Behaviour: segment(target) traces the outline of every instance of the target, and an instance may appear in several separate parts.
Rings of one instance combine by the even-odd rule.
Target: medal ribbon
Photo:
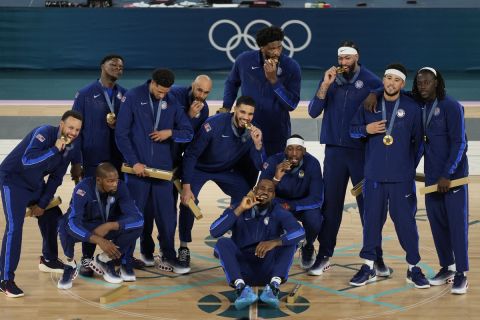
[[[400,98],[398,98],[395,103],[393,111],[391,117],[386,133],[387,136],[391,135],[392,129],[393,131],[393,126],[395,121],[396,115],[400,102]],[[386,120],[386,111],[385,102],[384,98],[382,98],[382,120]]]

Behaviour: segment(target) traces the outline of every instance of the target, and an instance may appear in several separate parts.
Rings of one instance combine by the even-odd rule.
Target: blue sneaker
[[[279,299],[278,297],[279,293],[279,289],[277,284],[276,283],[272,283],[266,285],[261,295],[260,296],[260,300],[264,302],[268,305],[274,308],[279,308]]]
[[[367,264],[363,264],[361,268],[354,276],[350,281],[349,284],[355,286],[363,286],[367,284],[368,283],[373,282],[377,280],[376,272],[375,268],[371,269]]]
[[[443,285],[453,280],[453,279],[455,275],[455,271],[449,270],[448,267],[442,267],[440,270],[433,278],[429,279],[430,286],[431,285],[436,286]]]
[[[78,269],[67,264],[65,264],[63,274],[60,280],[58,281],[57,286],[58,289],[66,290],[72,288],[73,282],[73,280],[77,277],[78,273]]]
[[[236,299],[234,304],[236,309],[239,310],[243,309],[249,306],[258,300],[258,297],[254,292],[251,287],[247,285],[241,290],[240,294],[237,293],[237,299]]]
[[[106,263],[101,261],[99,258],[99,254],[97,254],[97,255],[91,262],[91,268],[97,273],[101,275],[103,275],[104,280],[109,283],[118,284],[123,282],[122,278],[118,274],[115,269],[114,261],[112,260]]]
[[[451,292],[453,294],[465,294],[467,291],[468,287],[468,283],[467,278],[464,274],[463,272],[456,272],[454,278],[452,287]]]
[[[415,288],[423,289],[430,288],[430,284],[423,273],[422,272],[421,268],[414,266],[411,271],[409,269],[407,272],[407,277],[406,279],[407,283],[415,284]]]

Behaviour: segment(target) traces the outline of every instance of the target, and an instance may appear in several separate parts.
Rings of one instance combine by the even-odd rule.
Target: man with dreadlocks
[[[441,268],[439,272],[429,281],[431,285],[442,285],[448,283],[453,277],[453,285],[451,290],[452,294],[463,294],[467,292],[468,284],[465,272],[469,270],[468,251],[468,186],[466,185],[450,188],[451,180],[468,176],[467,141],[465,126],[463,106],[457,101],[446,95],[443,77],[438,71],[430,67],[423,67],[418,71],[414,80],[412,92],[415,99],[421,103],[423,114],[424,159],[425,185],[438,184],[437,192],[426,194],[425,199],[426,209]]]

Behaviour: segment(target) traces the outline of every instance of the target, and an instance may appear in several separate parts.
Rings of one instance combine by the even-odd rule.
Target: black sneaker
[[[321,275],[329,269],[330,269],[330,266],[329,257],[324,256],[326,257],[317,256],[315,261],[311,268],[308,271],[308,275],[317,276]]]
[[[306,243],[301,247],[300,251],[301,255],[300,263],[300,267],[305,270],[309,269],[315,263],[314,252],[314,246],[311,244],[306,244]]]
[[[92,277],[94,276],[94,272],[92,268],[91,269],[90,264],[92,261],[92,257],[82,257],[81,262],[81,264],[79,272],[80,275],[86,277]]]
[[[19,288],[18,288],[13,280],[4,280],[0,282],[0,290],[5,293],[6,296],[12,298],[24,297],[24,292]]]
[[[156,260],[156,267],[160,270],[173,272],[179,274],[185,274],[191,271],[190,267],[186,267],[182,266],[176,257],[172,259],[168,259],[165,257],[158,257]]]
[[[40,256],[40,261],[38,267],[40,271],[48,273],[56,273],[63,274],[64,267],[64,263],[59,259],[53,260],[47,260],[42,256]]]
[[[468,287],[468,283],[467,278],[464,274],[463,272],[456,272],[454,277],[453,284],[451,289],[451,293],[454,294],[465,294],[467,291]]]
[[[141,260],[134,257],[132,257],[132,265],[134,269],[141,270],[145,268],[146,266],[146,264]]]
[[[190,251],[188,247],[180,247],[178,250],[178,260],[181,265],[186,268],[189,268],[190,266]]]
[[[436,275],[432,278],[428,280],[430,284],[430,285],[437,286],[446,284],[453,280],[453,279],[455,275],[455,271],[449,270],[448,267],[442,267]]]

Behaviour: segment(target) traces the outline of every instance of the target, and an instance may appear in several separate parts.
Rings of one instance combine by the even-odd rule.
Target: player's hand
[[[165,130],[155,131],[149,134],[150,138],[154,141],[157,142],[161,142],[165,140],[166,140],[172,136],[172,130],[170,129],[163,129]]]
[[[137,163],[133,166],[133,170],[136,175],[140,177],[144,177],[148,176],[145,171],[146,167],[144,164],[140,163]]]
[[[64,139],[59,138],[59,139],[56,140],[55,145],[55,146],[60,152],[64,150],[66,146],[66,143]]]
[[[275,240],[263,241],[261,241],[257,246],[255,251],[255,255],[260,258],[264,258],[268,252],[275,248],[276,247],[281,245],[281,240],[277,239],[273,239]]]
[[[97,243],[100,247],[112,260],[121,258],[121,253],[118,249],[116,245],[112,242],[108,240],[102,238]]]
[[[253,141],[257,150],[261,150],[263,143],[262,139],[263,135],[261,130],[259,128],[252,125],[250,130],[250,134]]]
[[[264,66],[264,70],[266,79],[273,85],[274,84],[277,82],[277,62],[273,59],[269,59],[265,61]]]
[[[440,193],[444,193],[448,192],[450,188],[451,180],[443,177],[440,177],[437,183],[437,191]]]
[[[377,97],[375,93],[370,93],[364,101],[363,103],[364,107],[364,109],[373,113],[374,112],[375,112],[377,105]]]
[[[245,211],[250,209],[254,206],[260,203],[256,198],[253,192],[249,192],[242,200],[239,206],[243,211]]]
[[[288,160],[284,160],[276,166],[275,178],[278,180],[281,180],[285,174],[285,173],[291,169],[292,164]]]
[[[189,117],[192,119],[198,116],[203,108],[204,107],[204,103],[202,101],[194,100],[191,105],[188,112]]]
[[[188,204],[191,198],[194,202],[195,201],[195,197],[192,191],[191,192],[191,188],[190,184],[184,184],[182,188],[181,199],[182,205],[183,203],[186,207]]]
[[[332,67],[326,70],[324,76],[323,83],[329,86],[333,83],[336,78],[337,72],[337,68],[334,66],[332,66]]]
[[[44,213],[45,211],[46,210],[41,208],[37,205],[33,205],[31,208],[31,215],[37,217],[42,216]]]
[[[382,120],[378,121],[370,123],[366,126],[366,130],[368,134],[373,134],[382,133],[386,132],[386,120]]]

